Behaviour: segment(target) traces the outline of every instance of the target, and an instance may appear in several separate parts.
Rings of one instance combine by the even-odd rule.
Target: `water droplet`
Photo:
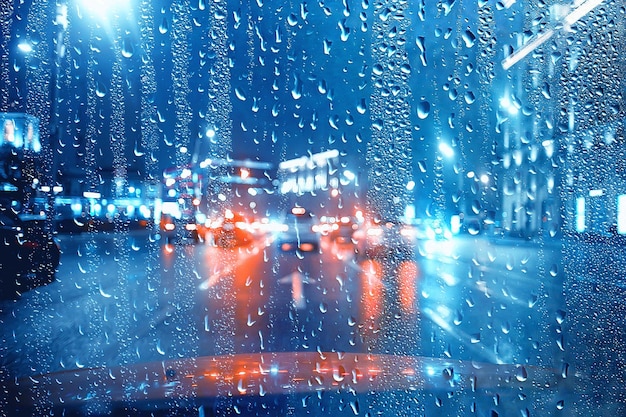
[[[470,235],[474,236],[479,234],[480,232],[480,226],[478,223],[474,222],[470,222],[467,227],[467,230]]]
[[[339,367],[334,367],[333,370],[333,378],[336,382],[340,382],[344,380],[344,376],[346,373],[345,368],[341,365],[337,366]]]
[[[507,320],[506,322],[502,323],[501,328],[502,332],[505,334],[509,334],[510,332],[510,324]]]
[[[480,214],[482,205],[481,207],[480,201],[476,200],[473,200],[472,203],[471,207],[474,214]]]
[[[542,90],[542,94],[546,99],[550,99],[551,98],[550,87],[548,83],[544,83]]]
[[[526,370],[524,366],[519,366],[516,371],[516,373],[515,375],[517,380],[521,382],[523,382],[527,380],[528,379],[528,375]]]
[[[161,24],[159,26],[159,31],[161,34],[165,34],[167,33],[169,29],[169,25],[166,18],[164,17],[162,20]]]
[[[338,25],[340,29],[340,39],[344,42],[348,40],[350,33],[350,29],[346,24],[346,19],[342,19],[338,24]]]
[[[123,41],[122,49],[121,53],[123,57],[127,58],[131,58],[133,56],[134,52],[134,47],[129,37],[125,37]]]
[[[467,48],[471,48],[474,44],[476,40],[476,37],[471,30],[467,30],[462,34],[462,38]]]
[[[235,90],[235,94],[237,98],[241,101],[246,101],[246,97],[244,92],[238,87],[236,87]]]
[[[243,379],[239,379],[237,386],[237,389],[239,393],[243,395],[244,394],[247,392],[247,388],[244,385]]]
[[[165,352],[161,346],[161,343],[159,339],[157,342],[156,348],[157,352],[161,355],[165,355]]]
[[[453,322],[455,325],[459,325],[462,323],[463,319],[463,315],[461,311],[457,309],[455,312],[454,319],[453,317]]]
[[[475,333],[471,335],[470,340],[472,344],[480,343],[481,337],[480,333]]]
[[[358,103],[357,106],[357,111],[359,114],[363,114],[366,112],[367,108],[366,100],[363,98],[361,98]]]
[[[298,19],[296,15],[292,13],[288,16],[287,21],[288,25],[292,27],[297,25],[298,21]]]
[[[559,335],[556,341],[557,345],[561,351],[565,351],[564,344],[564,340],[563,335]]]
[[[444,14],[447,16],[450,12],[452,9],[454,5],[456,0],[443,0],[441,4],[444,10]]]
[[[558,266],[555,264],[553,264],[550,269],[549,272],[552,277],[556,277],[558,273]]]
[[[295,75],[294,78],[294,84],[292,89],[291,92],[292,97],[296,100],[300,99],[302,96],[302,83],[299,76]]]
[[[322,302],[321,304],[320,302],[319,308],[320,312],[325,313],[328,311],[328,305],[326,303]]]
[[[427,101],[421,101],[417,106],[417,114],[418,118],[423,119],[421,120],[425,119],[429,116],[430,110],[430,103]]]
[[[107,89],[105,85],[100,81],[97,81],[96,86],[96,92],[95,92],[97,97],[101,98],[105,97],[107,93]]]
[[[101,283],[100,285],[99,283],[99,291],[102,297],[103,296],[105,298],[111,298],[111,294],[106,293],[102,287]]]
[[[350,406],[354,414],[355,415],[359,415],[360,411],[358,399],[350,402]]]

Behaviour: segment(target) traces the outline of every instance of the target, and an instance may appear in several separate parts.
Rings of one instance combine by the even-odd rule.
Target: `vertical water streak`
[[[190,142],[190,125],[192,121],[193,111],[191,104],[189,81],[191,75],[189,69],[191,50],[191,42],[194,36],[191,18],[191,8],[189,0],[180,0],[171,5],[172,19],[171,31],[172,81],[173,99],[175,115],[174,150],[176,154],[175,159],[178,167],[185,166],[191,162]],[[195,281],[189,279],[187,274],[194,268],[195,262],[194,252],[187,252],[183,253],[185,244],[175,244],[174,276],[177,277],[173,290],[173,299],[168,307],[173,310],[171,321],[173,332],[168,354],[186,358],[191,361],[189,365],[193,366],[193,358],[198,357],[199,345],[199,330],[191,313],[196,303],[196,298],[190,295],[195,294],[197,290]],[[194,207],[183,207],[189,211],[188,215],[192,215]],[[182,238],[182,230],[177,237]]]
[[[9,90],[10,86],[9,71],[9,42],[11,38],[11,30],[13,21],[12,16],[14,12],[14,7],[13,2],[4,2],[0,12],[0,34],[2,37],[0,41],[0,50],[2,53],[0,56],[0,67],[2,70],[0,73],[0,84],[5,86],[5,90],[0,92],[0,111],[4,112],[9,110]]]
[[[217,16],[228,16],[228,12],[226,2],[211,2],[209,10],[212,17],[211,26],[207,28],[211,42],[211,49],[215,56],[210,76],[210,84],[208,90],[210,100],[206,114],[206,121],[215,127],[216,133],[215,141],[209,144],[209,157],[227,160],[232,150],[232,122],[231,115],[232,111],[231,92],[231,72],[228,54],[228,20]],[[219,197],[215,203],[219,212],[223,213],[225,208],[230,208],[230,199],[229,184],[217,181],[215,186],[208,194]],[[215,173],[218,178],[228,175],[226,165],[217,169]]]
[[[0,112],[8,111],[9,93],[10,82],[8,77],[9,59],[8,42],[10,38],[11,28],[11,16],[13,13],[13,3],[9,1],[9,4],[0,10],[0,34],[2,37],[0,43],[0,51],[2,51],[0,58],[0,84],[5,86],[5,90],[0,92]],[[3,388],[10,378],[5,372],[0,372],[0,387]],[[0,396],[0,409],[8,409],[8,400],[7,396]],[[6,357],[7,349],[6,343],[0,346],[0,357]]]
[[[412,94],[408,81],[408,75],[401,69],[409,67],[408,53],[403,43],[398,41],[405,36],[410,24],[408,5],[404,3],[398,4],[392,1],[385,1],[374,4],[371,49],[373,67],[382,69],[379,75],[375,70],[372,79],[374,87],[370,98],[371,106],[371,139],[367,154],[369,172],[368,211],[373,214],[388,219],[398,219],[402,217],[408,200],[406,185],[411,177],[412,170],[411,143],[412,139],[410,118]],[[396,50],[392,57],[388,57],[389,44],[394,44]],[[394,89],[397,94],[386,94]],[[396,39],[394,33],[401,33]]]
[[[40,41],[27,57],[27,77],[28,89],[26,107],[26,112],[38,118],[40,123],[40,130],[42,137],[42,152],[44,161],[51,161],[55,144],[49,143],[52,139],[49,135],[50,124],[51,88],[51,75],[54,70],[55,60],[52,51],[53,46],[49,41],[49,35],[45,30],[52,24],[54,11],[47,0],[33,0],[28,15],[27,31],[40,39]],[[40,63],[38,65],[28,65],[28,61]]]
[[[157,92],[156,85],[156,78],[153,58],[154,46],[155,42],[154,37],[153,28],[154,16],[153,5],[151,0],[143,0],[141,4],[141,18],[139,22],[141,37],[141,58],[142,62],[141,69],[141,112],[140,116],[141,122],[141,136],[140,147],[143,152],[145,184],[147,191],[159,186],[161,174],[159,170],[157,155],[159,147],[158,140],[157,113],[154,98]]]
[[[409,84],[410,63],[405,38],[410,25],[409,4],[389,0],[373,3],[371,32],[372,88],[370,97],[371,139],[367,151],[368,177],[367,208],[370,215],[387,220],[400,220],[410,199],[406,186],[412,177],[412,127],[410,117],[413,92]],[[396,343],[396,335],[404,330],[393,317],[393,312],[400,308],[393,289],[383,295],[383,302],[387,304],[381,316],[381,328],[386,330],[369,343],[368,349],[377,352],[392,346],[392,355],[413,354],[420,345],[419,340],[413,340],[409,343]],[[393,414],[399,416],[413,415],[412,405],[408,404],[407,396],[399,392],[373,393],[368,398],[372,413]],[[391,255],[382,264],[383,274],[391,274],[398,265],[398,256]],[[418,326],[418,321],[411,325]]]
[[[112,45],[112,65],[110,87],[111,120],[109,137],[112,154],[112,169],[113,175],[111,187],[111,194],[114,200],[119,200],[128,197],[128,166],[126,130],[125,76],[122,58],[122,29],[119,23],[120,19],[112,19],[115,36]],[[117,207],[118,212],[114,214],[115,235],[114,240],[114,250],[109,256],[113,259],[109,261],[117,264],[117,277],[115,291],[117,312],[114,324],[117,339],[119,344],[118,349],[120,359],[123,364],[130,362],[132,357],[131,350],[131,330],[133,325],[132,314],[133,310],[130,298],[129,278],[127,275],[130,268],[129,254],[130,242],[128,231],[124,224],[125,220]],[[125,378],[131,381],[133,376],[125,374]]]
[[[39,65],[26,65],[29,69],[27,73],[28,90],[26,108],[27,113],[39,118],[42,137],[42,160],[44,161],[45,181],[50,185],[51,179],[50,172],[54,146],[49,135],[51,96],[51,75],[55,68],[51,66],[55,64],[56,56],[52,56],[52,64],[50,64],[51,48],[46,30],[49,26],[54,16],[52,6],[46,0],[33,0],[28,15],[27,32],[38,35],[41,40],[27,58],[27,62],[32,59],[38,61]],[[37,369],[44,374],[52,364],[53,358],[51,352],[38,344],[48,340],[51,336],[51,319],[53,315],[43,314],[42,319],[34,329],[38,334],[30,335],[37,350],[36,354],[28,356],[27,362],[32,369]],[[33,401],[35,405],[35,413],[45,415],[51,403],[46,392],[37,389],[33,394]],[[49,295],[33,299],[32,307],[34,311],[47,311],[47,306],[51,304]],[[53,213],[49,210],[47,214],[49,218]]]
[[[152,0],[142,0],[139,12],[141,17],[139,21],[141,61],[140,75],[141,83],[141,94],[140,127],[141,131],[140,146],[143,156],[143,174],[144,192],[147,198],[156,198],[160,193],[161,174],[158,161],[159,147],[158,117],[155,97],[157,93],[156,72],[153,57],[155,47],[154,24],[154,6]],[[151,272],[145,273],[146,281],[143,288],[148,290],[144,292],[148,305],[158,305],[159,299],[158,291],[149,291],[150,288],[159,288],[161,278],[160,274],[155,272],[160,270],[161,243],[157,239],[149,238],[147,245],[146,270]],[[146,336],[157,340],[157,330],[152,326]],[[156,224],[151,232],[151,236],[158,231]],[[154,217],[154,212],[150,214]]]
[[[189,70],[189,57],[191,53],[190,42],[190,36],[192,32],[190,17],[190,6],[188,0],[183,0],[172,4],[171,48],[173,65],[172,70],[172,81],[173,101],[176,115],[174,137],[176,155],[175,159],[177,166],[181,167],[189,163],[190,157],[189,152],[181,152],[181,150],[189,149],[190,141],[190,124],[192,120],[192,109],[190,105]]]

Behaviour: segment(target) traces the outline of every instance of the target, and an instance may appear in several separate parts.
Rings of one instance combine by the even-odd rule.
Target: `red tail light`
[[[38,242],[30,241],[27,241],[23,242],[22,246],[29,249],[36,249],[40,246]]]

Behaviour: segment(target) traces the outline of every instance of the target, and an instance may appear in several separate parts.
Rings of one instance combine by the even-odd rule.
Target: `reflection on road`
[[[38,392],[46,392],[52,402],[69,406],[88,404],[104,398],[113,403],[158,401],[165,399],[204,398],[279,395],[343,390],[356,394],[366,394],[372,392],[414,391],[427,390],[433,392],[445,391],[450,395],[469,390],[477,395],[491,395],[495,389],[503,393],[556,385],[561,377],[557,370],[518,365],[505,365],[411,356],[325,352],[280,352],[271,354],[245,354],[169,360],[122,367],[103,367],[71,372],[61,372],[45,376],[37,375],[22,381],[23,387]],[[141,381],[128,381],[128,375],[141,375]],[[106,379],[107,385],[97,383]],[[33,398],[27,397],[25,401],[31,402]]]
[[[37,393],[48,392],[54,405],[86,400],[85,395],[104,395],[112,401],[143,401],[165,396],[248,396],[344,389],[365,395],[370,391],[427,390],[472,393],[488,403],[491,390],[524,389],[526,394],[541,381],[553,385],[562,379],[561,371],[552,370],[551,352],[535,354],[539,360],[528,360],[542,336],[529,327],[527,320],[542,322],[541,316],[557,310],[559,299],[539,300],[539,284],[524,273],[552,260],[529,256],[526,249],[495,246],[486,241],[466,239],[421,242],[412,250],[377,251],[371,258],[357,245],[323,238],[318,251],[295,254],[280,251],[271,236],[260,236],[244,245],[229,247],[206,245],[157,244],[151,236],[92,236],[68,236],[62,241],[64,257],[57,282],[32,293],[1,310],[15,319],[3,322],[4,368],[21,384],[15,388],[20,398],[39,398]],[[84,258],[88,252],[90,259],[102,259],[96,276],[87,272],[95,267]],[[46,325],[51,337],[40,338],[42,322]],[[73,386],[85,386],[93,393],[77,392]],[[43,317],[41,322],[24,320],[35,315]],[[95,386],[104,377],[107,383]]]

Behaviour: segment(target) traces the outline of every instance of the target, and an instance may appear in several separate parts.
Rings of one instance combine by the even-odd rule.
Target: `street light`
[[[198,163],[201,143],[202,138],[200,134],[196,138],[194,146],[194,150],[192,156],[192,164]],[[216,131],[213,127],[209,127],[205,133],[205,137],[213,144],[216,136]]]
[[[516,100],[511,100],[510,96],[505,96],[500,99],[499,103],[501,107],[505,110],[511,115],[516,115],[518,114],[521,107],[520,103]]]
[[[454,150],[449,144],[444,142],[440,142],[438,146],[438,148],[442,155],[447,158],[452,158],[454,155]]]
[[[581,2],[579,1],[578,7],[562,18],[557,26],[557,29],[549,29],[534,36],[525,44],[519,49],[504,59],[501,64],[504,70],[509,69],[547,41],[555,34],[557,30],[565,31],[569,31],[574,24],[601,4],[605,0],[584,0]]]
[[[81,6],[91,14],[94,18],[108,22],[108,19],[111,15],[112,11],[118,10],[122,7],[128,7],[130,2],[126,0],[80,0],[77,5]]]
[[[32,43],[26,40],[23,40],[18,43],[17,48],[23,53],[28,54],[32,52],[33,50],[33,48]]]

